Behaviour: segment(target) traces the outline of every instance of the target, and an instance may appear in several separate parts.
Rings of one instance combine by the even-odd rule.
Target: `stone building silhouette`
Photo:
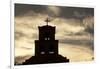
[[[49,24],[47,23],[51,21],[50,20],[48,17],[45,21],[47,24],[47,25],[41,26],[38,27],[39,31],[39,40],[35,40],[35,56],[33,56],[29,59],[22,63],[26,65],[27,64],[42,64],[46,63],[44,64],[49,63],[58,63],[65,62],[69,62],[69,58],[68,60],[67,58],[62,56],[59,54],[58,53],[58,42],[60,41],[56,40],[55,41],[55,37],[56,29],[55,31],[56,27],[54,26],[55,27],[48,25]]]

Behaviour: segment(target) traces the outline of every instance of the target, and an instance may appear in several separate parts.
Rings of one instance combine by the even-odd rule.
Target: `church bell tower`
[[[55,28],[57,27],[53,26],[55,27],[48,25],[49,24],[47,23],[51,21],[50,20],[48,17],[45,21],[47,24],[47,25],[41,26],[38,27],[39,31],[39,40],[35,40],[35,56],[37,56],[46,55],[44,56],[48,55],[46,56],[53,55],[58,55],[58,40],[55,40],[55,31],[56,33]]]

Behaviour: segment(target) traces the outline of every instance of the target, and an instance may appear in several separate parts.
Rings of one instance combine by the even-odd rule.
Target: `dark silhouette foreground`
[[[52,54],[50,55],[46,56],[48,55],[44,56],[46,55],[38,56],[33,56],[29,59],[24,62],[23,65],[27,65],[28,63],[28,65],[33,64],[41,64],[54,63],[58,63],[65,62],[69,62],[69,59],[67,59],[64,57],[60,55],[54,55]]]

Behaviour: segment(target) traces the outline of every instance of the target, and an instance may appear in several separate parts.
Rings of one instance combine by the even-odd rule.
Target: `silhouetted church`
[[[29,59],[24,62],[23,64],[37,64],[52,63],[58,63],[65,62],[69,62],[69,58],[68,60],[67,58],[62,56],[58,54],[58,40],[55,40],[55,28],[57,28],[49,25],[48,26],[48,22],[50,22],[50,21],[48,18],[44,21],[47,22],[47,25],[46,25],[39,27],[38,26],[39,32],[39,40],[35,40],[35,56],[33,56]]]

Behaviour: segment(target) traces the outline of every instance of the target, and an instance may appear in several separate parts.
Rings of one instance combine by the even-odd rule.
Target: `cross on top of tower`
[[[50,23],[50,18],[47,17],[45,21],[47,24],[47,26],[49,21]]]

